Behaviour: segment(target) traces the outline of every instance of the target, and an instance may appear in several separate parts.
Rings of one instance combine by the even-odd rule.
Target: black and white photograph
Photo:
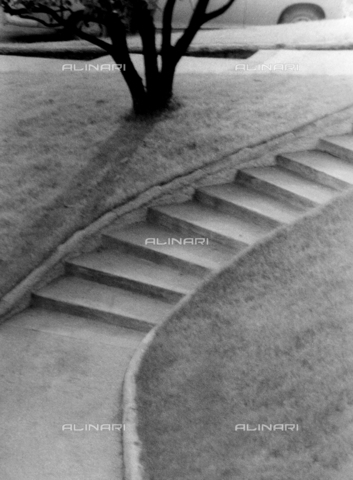
[[[353,480],[353,0],[0,0],[0,480]]]

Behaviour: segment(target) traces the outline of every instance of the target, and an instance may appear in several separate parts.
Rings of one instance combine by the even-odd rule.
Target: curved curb
[[[79,40],[70,40],[66,41],[27,43],[0,43],[0,55],[8,55],[64,59],[89,60],[108,55],[105,50],[97,46],[88,44]],[[238,58],[247,58],[256,52],[260,48],[243,44],[237,45],[211,45],[207,46],[203,45],[190,46],[185,55],[190,56],[212,57],[227,58],[231,57]],[[142,46],[138,45],[131,45],[129,49],[130,54],[143,54]],[[266,46],[266,49],[280,49],[283,45]]]
[[[14,43],[4,44],[6,43],[0,43],[0,55],[7,55],[33,57],[65,59],[80,60],[90,60],[107,55],[106,51],[94,45],[78,44],[74,44],[70,41],[64,42],[65,41],[60,42],[49,42],[27,43],[18,44]]]
[[[353,42],[324,44],[316,43],[299,44],[283,43],[240,43],[240,42],[226,45],[214,44],[206,45],[202,44],[191,45],[185,55],[186,56],[229,58],[235,58],[242,59],[247,58],[259,50],[296,50],[301,51],[305,50],[324,51],[351,50],[353,47]],[[69,40],[67,41],[28,43],[0,43],[0,55],[8,55],[21,56],[78,60],[91,60],[108,55],[106,51],[97,46],[88,44],[80,40]],[[130,54],[143,54],[142,46],[138,45],[130,45],[129,50]]]
[[[157,325],[146,335],[137,348],[125,372],[123,383],[122,403],[123,421],[125,428],[122,433],[123,455],[123,476],[124,480],[146,480],[145,472],[141,460],[142,442],[139,437],[137,430],[136,384],[135,380],[145,353],[154,339],[158,330],[188,302],[198,290],[198,288],[215,275],[220,270],[217,270],[206,277],[197,288],[196,290],[187,295],[178,302],[166,318],[158,325]]]
[[[124,480],[143,480],[145,477],[144,467],[140,461],[140,455],[142,448],[142,443],[137,432],[137,416],[136,393],[136,387],[135,376],[139,369],[144,354],[155,337],[157,327],[154,327],[141,342],[134,354],[125,373],[123,383],[123,418],[122,422],[125,427],[123,431],[123,474]]]
[[[155,337],[158,330],[161,328],[193,298],[204,285],[210,282],[222,272],[231,266],[242,260],[249,255],[256,249],[271,242],[284,232],[289,231],[295,226],[303,222],[308,218],[317,216],[341,199],[345,197],[353,196],[353,187],[342,192],[325,204],[314,207],[293,222],[287,225],[281,225],[250,246],[246,248],[233,258],[230,262],[209,274],[198,286],[195,290],[185,297],[178,303],[170,314],[158,325],[151,330],[138,346],[129,364],[124,377],[122,409],[123,407],[123,422],[127,429],[122,433],[123,451],[123,476],[124,480],[151,480],[146,476],[144,468],[141,462],[142,442],[138,434],[137,429],[138,420],[137,416],[136,387],[136,377],[145,354]]]

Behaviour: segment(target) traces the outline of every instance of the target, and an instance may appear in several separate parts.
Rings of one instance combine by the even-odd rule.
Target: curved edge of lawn
[[[139,345],[131,359],[125,372],[123,381],[122,404],[123,421],[124,429],[122,435],[124,480],[147,480],[146,473],[141,458],[141,454],[143,447],[143,443],[139,436],[137,426],[138,422],[137,391],[136,379],[144,357],[154,340],[159,329],[173,318],[186,303],[186,306],[199,289],[190,294],[185,296],[174,308],[166,319],[160,324],[155,326],[144,338]],[[204,281],[207,282],[217,275],[217,272],[212,274]]]
[[[31,57],[60,59],[77,60],[92,60],[108,55],[105,51],[99,47],[78,41],[60,41],[56,42],[21,43],[23,44],[12,43],[8,44],[0,43],[0,55],[22,56]],[[247,59],[260,50],[329,50],[333,51],[338,50],[351,50],[353,47],[353,43],[348,43],[323,45],[317,44],[295,45],[275,43],[271,45],[265,43],[253,45],[238,43],[239,44],[221,46],[216,44],[206,45],[192,45],[187,51],[186,56],[191,56],[213,58],[228,58]],[[129,50],[131,54],[142,54],[142,46],[132,46]]]
[[[73,41],[44,42],[24,43],[0,43],[0,55],[8,55],[33,57],[85,60],[92,60],[106,55],[106,52],[98,46],[92,45],[82,41],[73,40]]]
[[[278,250],[278,245],[286,242],[291,238],[302,238],[302,247],[310,249],[310,242],[323,228],[327,228],[333,233],[342,208],[350,204],[353,211],[353,189],[350,189],[328,203],[312,210],[292,224],[280,227],[235,257],[228,265],[213,273],[190,295],[183,299],[165,321],[153,329],[144,339],[135,353],[125,374],[123,390],[123,414],[125,429],[123,435],[124,479],[129,480],[146,480],[151,478],[145,464],[146,458],[145,450],[148,438],[148,429],[145,421],[151,428],[150,412],[146,407],[153,396],[159,392],[152,392],[154,386],[151,380],[155,380],[158,366],[156,359],[164,348],[165,354],[167,348],[161,344],[179,328],[187,338],[191,333],[187,331],[188,325],[181,322],[191,313],[193,318],[207,309],[208,291],[229,273],[239,270],[238,278],[243,276],[244,283],[250,286],[253,282],[255,272],[259,269],[255,259],[260,255],[264,260],[260,268],[270,269],[276,265],[271,263],[277,255],[263,256],[263,251]],[[335,451],[327,466],[334,469],[341,465],[343,461],[339,452]],[[167,370],[177,359],[173,351],[168,351],[162,368]],[[232,472],[225,467],[224,476],[219,476],[214,470],[209,478],[232,478]],[[309,478],[324,480],[321,471],[315,472]],[[269,472],[269,476],[266,475],[260,479],[277,479],[273,472]],[[343,451],[342,457],[346,453],[346,459],[353,451],[353,441],[349,453]],[[306,468],[303,476],[294,477],[309,480]],[[153,480],[159,480],[158,472],[153,471]],[[318,458],[328,452],[317,452]],[[208,392],[211,386],[206,382],[205,388]],[[344,409],[343,403],[338,410],[340,414]],[[209,477],[201,472],[201,478],[208,479]],[[310,231],[309,239],[302,235]],[[353,397],[349,397],[349,404],[353,405]],[[309,326],[305,331],[311,338]],[[263,292],[259,291],[258,296],[263,297]],[[306,338],[297,340],[306,343]],[[179,342],[174,338],[173,346]],[[337,437],[337,444],[343,446]],[[337,241],[332,237],[332,245]],[[246,480],[256,477],[246,476]],[[218,393],[211,391],[210,396]],[[155,413],[161,414],[162,408]],[[140,425],[142,419],[145,425]],[[290,277],[291,271],[286,273]],[[176,425],[177,430],[182,427]],[[353,235],[353,224],[351,230]],[[177,442],[174,446],[178,448]],[[292,259],[287,260],[292,263]]]

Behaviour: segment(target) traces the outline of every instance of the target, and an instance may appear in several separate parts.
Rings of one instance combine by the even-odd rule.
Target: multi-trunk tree
[[[173,14],[177,0],[167,0],[163,9],[161,32],[161,49],[157,51],[156,40],[156,28],[154,20],[154,14],[158,5],[157,0],[3,0],[4,11],[10,14],[19,16],[23,18],[35,19],[49,27],[62,26],[77,36],[102,48],[112,57],[116,64],[125,65],[121,72],[131,94],[134,112],[138,114],[150,113],[168,108],[173,97],[173,82],[177,64],[186,51],[199,29],[207,22],[224,13],[237,0],[226,0],[220,8],[212,9],[212,0],[197,0],[187,25],[176,42],[172,44],[172,32]],[[127,38],[132,25],[141,38],[144,58],[144,80],[138,73],[130,57]],[[103,27],[109,40],[92,35],[83,27],[93,22]],[[160,54],[161,61],[157,62]]]

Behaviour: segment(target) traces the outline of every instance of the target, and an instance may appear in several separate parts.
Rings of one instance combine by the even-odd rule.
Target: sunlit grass
[[[202,287],[191,301],[161,328],[145,356],[138,377],[139,432],[144,444],[143,461],[153,480],[212,480],[216,479],[253,480],[351,480],[353,460],[353,197],[351,192],[345,199],[334,202],[329,208],[285,230],[267,244],[258,246]],[[259,424],[298,424],[299,431],[246,432],[234,430],[237,424],[249,424],[252,428]]]

